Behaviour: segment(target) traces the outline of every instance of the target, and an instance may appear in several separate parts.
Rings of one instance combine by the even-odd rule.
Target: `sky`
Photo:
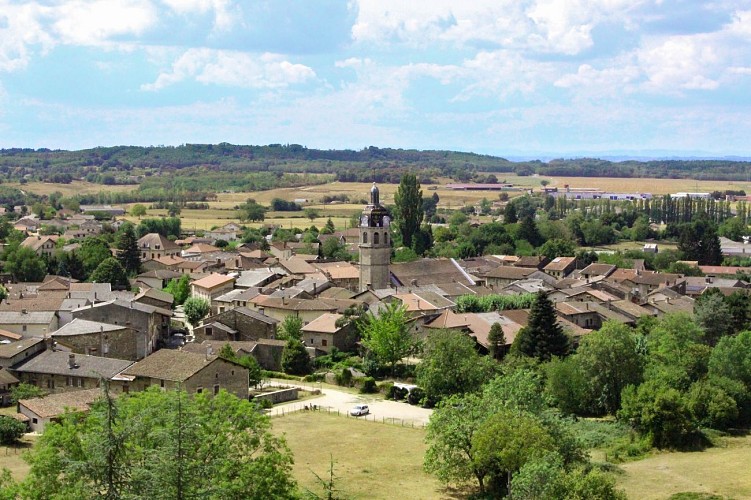
[[[0,0],[0,148],[18,147],[68,149],[121,145],[170,145],[229,142],[235,144],[293,143],[320,149],[360,149],[368,146],[469,151],[512,157],[615,155],[751,156],[751,0],[245,0]]]

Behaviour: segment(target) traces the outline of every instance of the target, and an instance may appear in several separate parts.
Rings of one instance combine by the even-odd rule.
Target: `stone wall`
[[[254,400],[265,400],[269,401],[273,404],[276,404],[284,402],[291,401],[298,399],[298,388],[287,388],[259,395],[254,398]]]

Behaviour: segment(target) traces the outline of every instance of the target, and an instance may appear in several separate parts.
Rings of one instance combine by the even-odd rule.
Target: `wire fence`
[[[329,407],[312,404],[304,404],[289,405],[270,409],[268,414],[273,417],[284,417],[294,413],[307,412],[318,412],[341,417],[372,422],[412,428],[420,428],[424,429],[427,425],[423,422],[417,422],[413,420],[404,419],[393,417],[378,417],[372,414],[368,414],[360,416],[353,416],[347,411],[343,411],[336,408]]]

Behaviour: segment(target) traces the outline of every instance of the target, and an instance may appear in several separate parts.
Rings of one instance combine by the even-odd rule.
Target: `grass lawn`
[[[676,493],[685,492],[708,493],[736,499],[751,497],[751,435],[727,438],[720,445],[701,452],[685,452],[663,453],[642,460],[619,465],[626,472],[618,478],[618,486],[625,490],[629,498],[638,499],[665,499]]]
[[[294,474],[302,490],[307,488],[320,495],[322,488],[313,473],[323,478],[327,478],[332,455],[334,462],[335,486],[346,498],[402,498],[415,499],[450,498],[451,494],[433,477],[423,471],[422,466],[426,446],[424,442],[425,430],[364,421],[322,413],[299,412],[272,419],[273,432],[278,435],[284,435],[295,457]]]

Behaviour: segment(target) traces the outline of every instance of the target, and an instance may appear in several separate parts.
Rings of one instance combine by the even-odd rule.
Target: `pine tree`
[[[140,271],[140,253],[134,229],[132,224],[125,224],[121,229],[118,235],[116,245],[119,250],[118,259],[128,275],[133,276],[137,275]]]
[[[564,356],[568,351],[568,339],[557,320],[556,313],[553,304],[544,291],[539,291],[536,296],[531,308],[528,321],[528,325],[519,332],[516,341],[518,351],[522,354],[542,360],[548,360],[554,356]]]
[[[333,222],[331,218],[329,217],[326,222],[322,230],[321,229],[321,234],[333,234],[335,231],[335,227]]]

